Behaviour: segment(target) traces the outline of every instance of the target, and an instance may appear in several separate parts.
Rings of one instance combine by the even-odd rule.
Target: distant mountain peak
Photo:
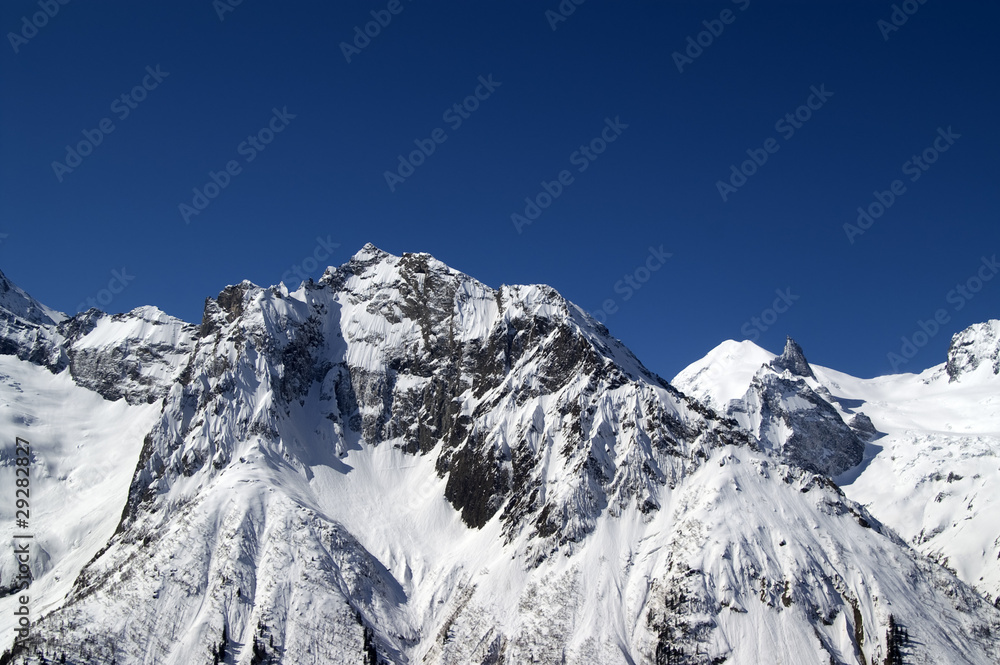
[[[67,318],[65,314],[51,309],[40,303],[8,279],[4,274],[0,271],[0,310],[4,310],[25,321],[38,325],[55,325]]]
[[[770,366],[778,371],[788,370],[794,375],[802,377],[815,378],[814,374],[811,367],[806,359],[800,346],[796,343],[794,339],[788,336],[786,340],[786,344],[782,354],[771,361]]]
[[[946,369],[950,381],[956,381],[985,364],[991,368],[993,374],[1000,374],[1000,320],[995,319],[981,323],[974,324],[954,335],[949,348]]]

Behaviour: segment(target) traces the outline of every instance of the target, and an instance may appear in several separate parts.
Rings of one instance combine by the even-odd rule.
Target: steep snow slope
[[[6,544],[0,561],[0,630],[4,643],[9,645],[14,636],[16,595],[8,595],[18,571],[12,552],[13,534],[31,533],[31,610],[34,618],[58,606],[83,567],[111,537],[118,523],[143,438],[154,423],[160,407],[153,405],[131,407],[122,401],[108,402],[93,392],[75,384],[67,373],[54,375],[44,368],[7,356],[0,356],[0,421],[4,435],[0,445],[0,487],[5,495],[0,500],[0,542]],[[29,475],[30,529],[15,529],[15,436],[29,441],[33,453]]]
[[[721,343],[702,358],[688,366],[674,377],[670,383],[685,393],[721,412],[725,411],[730,401],[743,397],[753,377],[762,366],[770,363],[776,356],[748,340],[739,341],[728,340]]]
[[[860,502],[916,548],[950,567],[989,599],[1000,598],[1000,452],[1000,378],[996,373],[998,320],[976,325],[955,335],[947,361],[918,375],[908,374],[860,379],[813,364],[816,381],[807,380],[850,424],[860,413],[868,417],[879,434],[868,444],[864,463],[835,478],[850,498]],[[713,406],[725,410],[731,396],[754,381],[753,363],[770,355],[749,342],[740,344],[741,352],[724,354],[737,346],[729,341],[680,373],[673,382],[682,390],[702,395]],[[696,377],[726,372],[730,386],[713,385]],[[720,369],[720,357],[726,358],[724,369]]]
[[[862,381],[818,367],[817,372],[834,392],[865,403],[857,409],[870,417],[876,429],[888,435],[875,441],[875,454],[869,464],[838,479],[849,496],[867,506],[918,549],[950,567],[985,596],[1000,603],[1000,413],[1000,383],[995,375],[967,376],[956,382],[950,382],[941,364],[920,374]]]
[[[348,263],[295,290],[238,283],[208,302],[198,329],[143,308],[117,318],[92,313],[11,336],[16,363],[96,391],[127,414],[155,411],[138,453],[120,455],[119,466],[134,470],[116,531],[12,656],[17,664],[64,657],[71,663],[476,663],[875,663],[890,655],[886,634],[891,617],[913,636],[905,655],[913,663],[996,663],[1000,613],[942,567],[918,555],[821,475],[781,461],[736,424],[670,388],[587,315],[546,286],[489,288],[422,253],[394,257],[368,245]]]

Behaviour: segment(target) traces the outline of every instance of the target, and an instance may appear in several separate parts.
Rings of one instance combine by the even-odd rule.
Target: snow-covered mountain
[[[1000,612],[943,566],[917,552],[823,475],[853,461],[859,429],[830,439],[770,436],[781,428],[811,426],[825,435],[833,420],[817,379],[799,375],[809,365],[789,356],[768,369],[784,392],[767,408],[745,409],[743,422],[680,392],[652,373],[587,313],[544,286],[488,287],[424,254],[389,255],[369,244],[344,265],[294,290],[239,283],[207,301],[201,326],[188,325],[150,307],[112,316],[94,310],[72,317],[31,318],[15,307],[5,310],[0,414],[9,438],[0,443],[0,479],[12,486],[15,435],[32,441],[35,554],[31,561],[31,637],[13,646],[12,662],[127,663],[608,663],[879,663],[902,652],[909,663],[987,663],[1000,662]],[[0,597],[0,629],[7,644],[13,642],[15,596]],[[0,539],[13,542],[14,512],[1,504]],[[13,562],[0,563],[0,589],[12,579]],[[804,458],[804,446],[813,446],[822,465]]]
[[[812,375],[795,378],[812,394],[822,397],[824,411],[838,414],[827,428],[832,433],[849,427],[866,445],[864,461],[834,476],[848,497],[862,504],[921,552],[956,571],[959,576],[1000,607],[1000,467],[1000,321],[995,320],[971,326],[953,336],[946,361],[917,375],[907,374],[860,379],[824,367],[809,365]],[[761,376],[772,377],[781,359],[750,342],[727,341],[677,375],[671,383],[722,412],[747,421],[745,413],[760,401],[795,408],[787,392],[761,388]],[[795,354],[805,360],[797,344],[790,340],[783,355]],[[781,447],[769,430],[761,439],[772,438],[771,447]]]
[[[833,405],[825,398],[830,396],[823,387],[815,383],[816,378],[800,347],[789,337],[783,354],[762,365],[753,376],[743,397],[726,405],[724,410],[737,420],[742,427],[752,432],[764,447],[795,464],[832,477],[859,465],[863,460],[864,442],[841,417]]]

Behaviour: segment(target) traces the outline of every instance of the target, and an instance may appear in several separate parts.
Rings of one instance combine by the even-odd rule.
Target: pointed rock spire
[[[789,336],[787,338],[786,345],[782,354],[771,361],[770,366],[778,371],[788,370],[794,375],[803,377],[816,378],[800,346]]]

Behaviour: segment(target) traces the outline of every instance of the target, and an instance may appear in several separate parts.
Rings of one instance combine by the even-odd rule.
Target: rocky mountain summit
[[[816,378],[801,348],[791,337],[787,337],[786,341],[786,345],[782,354],[772,360],[769,364],[776,372],[782,372],[787,370],[791,375],[804,378]]]

